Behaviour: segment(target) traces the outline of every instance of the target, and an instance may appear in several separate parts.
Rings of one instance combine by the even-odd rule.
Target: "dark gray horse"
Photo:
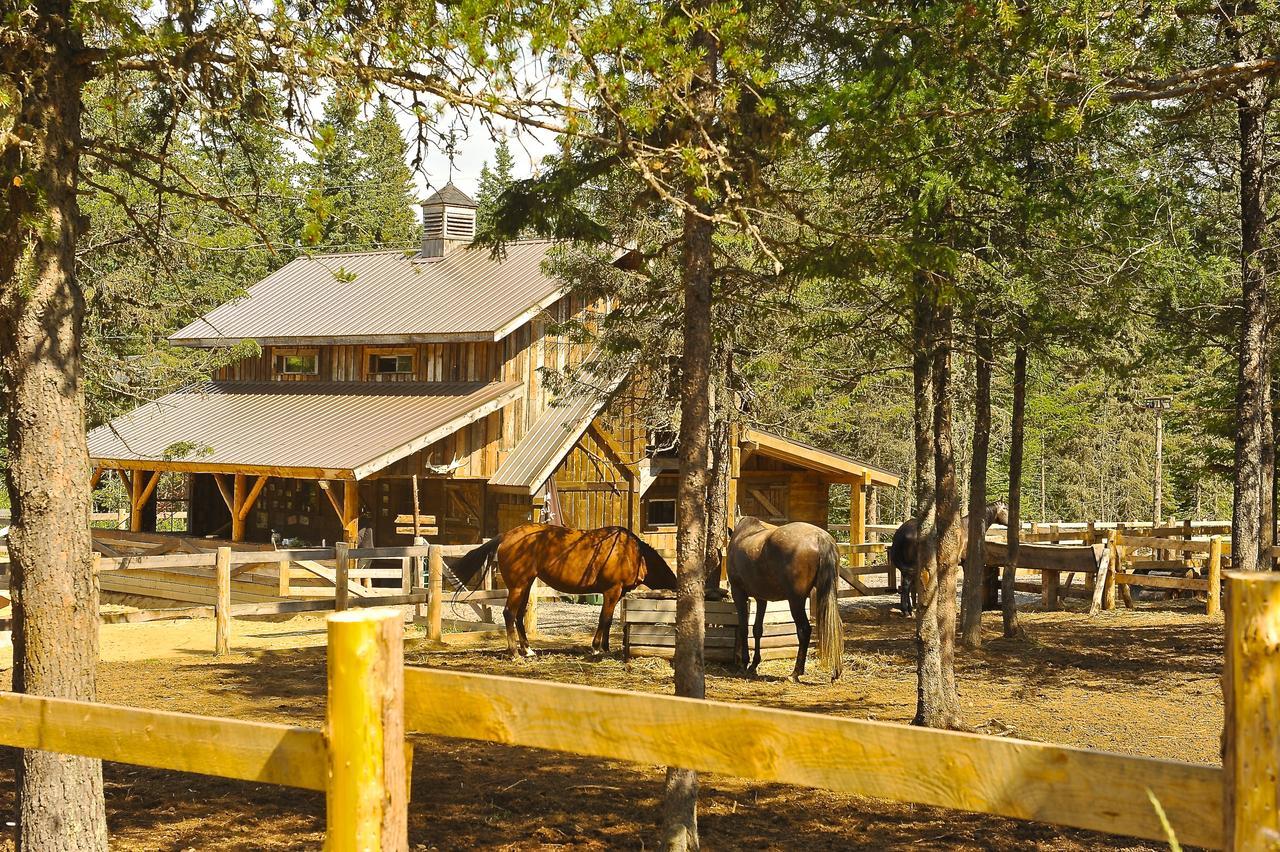
[[[791,680],[798,682],[804,671],[812,628],[804,606],[810,592],[816,589],[819,660],[830,670],[833,682],[842,672],[843,628],[839,613],[837,593],[838,587],[839,552],[835,541],[827,531],[807,523],[795,522],[776,527],[750,516],[741,518],[735,527],[728,549],[728,577],[738,616],[735,647],[744,668],[753,673],[761,660],[760,648],[767,601],[787,600],[795,623],[799,647]],[[748,665],[747,618],[749,597],[755,598],[757,607],[754,625],[755,651],[753,660]]]
[[[902,613],[906,616],[913,613],[917,595],[915,584],[919,527],[917,520],[913,518],[906,521],[896,530],[887,552],[888,563],[901,573],[899,587]],[[984,532],[993,524],[1008,525],[1008,506],[1001,501],[987,504],[983,528]],[[967,552],[968,532],[968,514],[960,519],[960,552],[963,558]]]

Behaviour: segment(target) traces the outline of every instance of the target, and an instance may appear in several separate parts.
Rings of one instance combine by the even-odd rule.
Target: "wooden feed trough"
[[[670,659],[674,656],[676,603],[675,599],[637,596],[624,598],[622,609],[624,658],[648,656]],[[706,621],[705,657],[709,661],[733,663],[737,615],[734,602],[730,600],[705,601]],[[761,647],[762,660],[795,658],[798,647],[794,623],[787,601],[767,603]],[[748,612],[748,637],[751,649],[755,646],[749,630],[755,615],[755,602],[751,601]]]

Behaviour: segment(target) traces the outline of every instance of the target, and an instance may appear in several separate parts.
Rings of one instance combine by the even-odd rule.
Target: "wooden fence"
[[[326,791],[327,850],[408,850],[408,733],[456,737],[639,763],[644,766],[673,765],[711,772],[1158,840],[1168,840],[1155,799],[1181,843],[1246,852],[1273,849],[1280,827],[1280,665],[1280,574],[1232,573],[1227,579],[1224,763],[1217,767],[878,722],[531,680],[403,667],[401,613],[391,610],[337,613],[329,618],[328,693],[325,728],[320,730],[0,693],[0,744]]]

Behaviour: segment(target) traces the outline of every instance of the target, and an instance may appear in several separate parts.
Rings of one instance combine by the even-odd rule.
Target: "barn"
[[[596,369],[588,346],[561,331],[565,321],[602,315],[609,305],[585,302],[544,270],[552,242],[531,240],[510,244],[501,260],[469,245],[475,235],[476,204],[450,183],[424,203],[424,240],[419,252],[377,251],[299,257],[251,287],[244,297],[219,307],[170,336],[181,347],[224,347],[255,340],[261,351],[221,369],[210,381],[182,389],[95,428],[88,436],[95,480],[118,475],[130,497],[132,530],[154,526],[156,485],[163,473],[183,475],[189,534],[248,543],[284,538],[309,543],[362,540],[384,547],[410,543],[415,527],[432,543],[476,543],[529,519],[550,518],[574,527],[629,526],[669,553],[674,548],[676,459],[656,447],[636,412],[632,377]],[[868,489],[898,486],[896,474],[763,430],[742,427],[733,433],[731,498],[739,512],[776,520],[803,520],[827,526],[831,485],[851,485],[850,527],[854,541],[863,540]],[[551,372],[575,376],[568,384],[547,382]]]

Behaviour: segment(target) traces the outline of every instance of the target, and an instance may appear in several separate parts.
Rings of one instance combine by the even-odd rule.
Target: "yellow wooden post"
[[[349,576],[350,560],[348,554],[350,546],[347,542],[335,542],[335,558],[336,562],[335,575],[335,610],[339,612],[345,611],[348,607],[349,595]]]
[[[1206,601],[1206,614],[1211,616],[1218,615],[1221,611],[1221,598],[1222,576],[1221,570],[1223,549],[1222,544],[1222,536],[1216,534],[1210,538],[1210,549],[1207,570],[1207,579],[1208,587]]]
[[[216,585],[215,610],[215,655],[229,654],[231,591],[230,561],[231,551],[230,547],[218,547],[216,553],[215,571]]]
[[[1259,852],[1276,849],[1280,842],[1280,574],[1269,572],[1232,572],[1227,574],[1226,645],[1223,680],[1224,706],[1223,763],[1224,775],[1224,848],[1230,852]]]
[[[1122,533],[1118,523],[1110,537],[1109,546],[1110,551],[1109,570],[1106,575],[1103,599],[1103,609],[1110,610],[1115,608],[1116,588],[1116,575],[1124,569],[1121,563],[1122,553],[1121,549]]]
[[[425,574],[424,569],[426,562],[425,557],[414,557],[412,561],[413,571],[413,581],[411,585],[411,590],[424,588],[425,584]],[[421,536],[414,536],[414,547],[426,546],[427,542],[425,538]],[[415,620],[421,618],[423,614],[423,608],[421,604],[417,604],[414,611]]]
[[[245,529],[245,518],[241,516],[241,509],[244,504],[246,493],[246,474],[236,473],[233,478],[233,497],[231,511],[231,539],[236,542],[243,541]]]
[[[325,849],[329,852],[401,852],[408,849],[407,824],[408,795],[404,719],[403,633],[401,612],[393,607],[336,613],[328,617],[328,700],[325,732],[328,746],[328,772],[326,792],[327,823]]]
[[[278,595],[285,598],[291,594],[291,562],[288,560],[281,560],[278,564]]]
[[[850,528],[850,543],[855,544],[865,542],[867,538],[866,527],[866,493],[868,478],[866,475],[855,481],[850,485],[850,512],[849,516]],[[863,567],[866,563],[866,556],[862,553],[851,550],[850,557],[850,567]]]
[[[526,636],[531,639],[537,637],[538,621],[538,598],[541,592],[541,582],[535,578],[530,587],[529,594],[529,598],[525,614],[525,622]]]
[[[427,633],[428,639],[435,641],[441,641],[442,633],[443,557],[439,545],[432,545],[429,550],[428,565],[428,624]]]

